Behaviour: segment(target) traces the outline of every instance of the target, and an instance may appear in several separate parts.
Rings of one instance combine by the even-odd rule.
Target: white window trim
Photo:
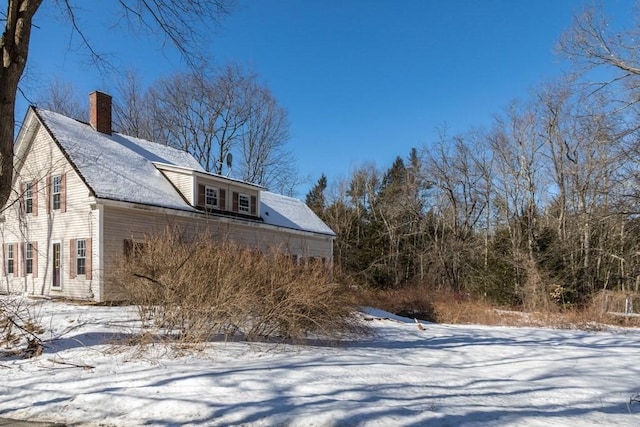
[[[60,210],[62,203],[62,175],[54,175],[51,180],[51,210]],[[58,207],[55,206],[55,198],[56,194],[58,197]],[[56,193],[56,178],[57,182],[58,191]]]
[[[34,260],[33,253],[33,246],[30,242],[26,242],[28,243],[25,243],[25,250],[24,269],[25,275],[32,275],[33,273],[34,266],[33,264]],[[28,271],[28,261],[31,261],[31,272]]]
[[[5,245],[6,256],[5,263],[5,269],[7,276],[12,276],[16,274],[16,269],[15,246],[12,242]],[[9,261],[11,261],[11,267],[12,271],[9,273]]]
[[[76,244],[75,253],[76,257],[75,261],[76,265],[76,276],[86,275],[86,251],[87,247],[86,243],[86,239],[77,239]],[[79,260],[84,260],[83,269],[85,270],[80,274],[79,264]],[[81,255],[81,250],[83,251],[83,255]],[[81,249],[81,241],[83,245]]]
[[[33,212],[33,195],[34,197],[33,190],[33,184],[34,183],[30,182],[25,183],[24,205],[25,213],[30,214],[34,213]]]
[[[59,264],[60,262],[59,269],[59,275],[60,273],[59,282],[59,286],[54,286],[52,282],[51,289],[57,291],[61,291],[63,287],[63,266],[65,265],[63,261],[64,260],[63,253],[63,245],[61,240],[52,240],[51,243],[51,262],[54,262],[53,254],[53,250],[54,244],[59,244]],[[52,263],[52,267],[55,268],[55,267]],[[53,278],[53,271],[52,273],[52,280]]]
[[[216,187],[206,185],[205,187],[204,202],[206,208],[219,208],[220,202],[220,192],[218,188]],[[215,197],[216,203],[214,204],[208,204],[207,202],[208,196],[207,198],[207,193],[210,189],[211,190],[215,192]]]
[[[250,195],[242,193],[238,193],[238,212],[243,213],[249,214],[251,211],[251,199]],[[246,208],[242,206],[241,200],[244,199],[242,198],[246,199],[247,204]]]

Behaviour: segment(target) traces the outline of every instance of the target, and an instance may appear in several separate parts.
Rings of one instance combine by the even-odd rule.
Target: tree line
[[[580,306],[601,289],[640,290],[640,243],[639,190],[640,140],[638,115],[640,56],[631,46],[635,29],[613,34],[601,9],[591,7],[575,19],[573,27],[563,36],[559,47],[573,62],[573,73],[551,82],[540,84],[526,100],[514,101],[485,129],[475,129],[455,136],[442,132],[437,142],[397,157],[388,169],[366,164],[355,169],[348,178],[329,184],[324,174],[306,196],[307,204],[336,231],[335,264],[358,283],[387,288],[416,284],[483,297],[495,303],[533,309]]]

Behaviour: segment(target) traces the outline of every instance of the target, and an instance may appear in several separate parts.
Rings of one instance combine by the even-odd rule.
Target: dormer
[[[241,181],[232,179],[218,175],[199,172],[195,172],[194,177],[195,190],[194,193],[195,198],[192,202],[192,206],[210,213],[232,214],[241,216],[260,218],[259,205],[260,186],[255,185]]]
[[[166,164],[154,163],[157,169],[163,173],[191,206],[206,213],[234,216],[249,219],[260,219],[260,192],[263,188],[257,185],[211,173]]]

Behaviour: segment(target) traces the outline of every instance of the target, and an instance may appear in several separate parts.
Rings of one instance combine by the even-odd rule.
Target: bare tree
[[[342,179],[333,184],[330,188],[327,189],[326,206],[323,210],[323,218],[336,234],[336,239],[334,245],[334,264],[342,268],[347,271],[344,267],[348,265],[349,260],[349,256],[355,252],[354,247],[356,240],[354,234],[359,219],[356,215],[356,209],[351,205],[348,193],[349,183],[346,179]],[[324,205],[325,199],[324,194],[322,200]]]
[[[574,18],[572,26],[563,36],[560,41],[560,48],[573,59],[583,63],[581,64],[588,68],[603,65],[610,65],[630,74],[640,75],[640,57],[637,51],[637,46],[633,44],[633,37],[625,37],[638,35],[638,29],[630,29],[624,36],[613,33],[601,4],[597,4],[586,8],[583,12]]]
[[[16,96],[19,83],[27,62],[32,25],[32,20],[43,0],[10,0],[7,4],[7,11],[4,17],[5,27],[0,42],[0,48],[2,52],[2,67],[0,71],[0,205],[4,205],[10,196],[13,180],[13,152]]]
[[[160,137],[160,133],[156,126],[154,126],[150,116],[151,112],[150,101],[148,94],[144,89],[141,79],[134,71],[128,71],[118,83],[117,88],[117,93],[113,107],[113,114],[114,128],[124,134],[154,141]]]
[[[4,205],[10,196],[13,177],[13,152],[16,98],[19,84],[27,63],[33,19],[42,4],[42,0],[8,0],[4,20],[4,30],[0,39],[0,49],[2,53],[2,66],[0,70],[0,205]],[[132,26],[147,31],[151,34],[162,34],[165,38],[164,42],[173,45],[189,63],[196,64],[199,58],[197,46],[206,39],[199,29],[206,30],[222,16],[227,13],[232,0],[150,0],[146,1],[118,0],[117,5]],[[94,59],[101,59],[100,55],[89,42],[82,27],[76,18],[73,0],[59,0],[58,5],[68,19],[70,31],[79,35],[83,45]]]
[[[207,171],[212,171],[216,168],[214,153],[214,140],[218,125],[216,124],[221,114],[221,109],[212,97],[213,91],[207,78],[199,74],[190,74],[176,74],[158,81],[152,86],[149,92],[151,112],[150,117],[154,127],[160,128],[160,134],[156,136],[155,141],[176,147],[192,154]]]
[[[258,82],[257,76],[236,65],[228,65],[215,72],[204,71],[173,75],[157,82],[151,88],[144,100],[151,110],[148,118],[152,123],[144,127],[155,133],[144,137],[179,148],[192,154],[207,171],[222,174],[227,167],[228,174],[246,181],[287,193],[292,183],[297,184],[297,174],[292,155],[286,146],[289,136],[289,124],[286,110],[279,105],[268,88]],[[233,156],[240,165],[234,168]]]
[[[88,117],[88,110],[85,103],[81,103],[72,84],[58,79],[49,82],[43,93],[39,94],[36,102],[38,106],[73,118],[84,120]]]
[[[161,130],[161,134],[156,136],[155,140],[191,153],[207,171],[221,174],[228,155],[239,145],[249,113],[248,101],[246,96],[249,77],[245,76],[237,67],[228,66],[219,75],[213,75],[203,72],[176,74],[155,83],[149,91],[153,127]]]
[[[434,254],[440,275],[451,289],[458,291],[464,290],[464,278],[467,274],[471,257],[476,251],[475,230],[488,204],[485,195],[486,178],[485,172],[480,166],[484,163],[480,156],[483,150],[475,144],[479,152],[474,152],[472,146],[463,135],[448,139],[443,135],[442,139],[435,149],[427,153],[427,162],[428,174],[437,190],[434,208],[437,218],[431,231],[435,249]]]
[[[497,192],[496,203],[501,221],[507,228],[511,245],[511,263],[514,270],[514,293],[520,295],[528,308],[535,308],[547,303],[540,267],[536,255],[539,214],[542,203],[542,189],[546,187],[547,181],[543,173],[543,152],[544,144],[539,136],[538,119],[535,108],[528,103],[513,102],[503,117],[498,117],[490,137],[490,142],[496,163],[496,172],[495,187]]]
[[[286,110],[278,104],[268,88],[255,85],[249,94],[249,113],[245,128],[240,139],[241,162],[240,171],[243,180],[261,185],[265,187],[281,189],[296,173],[293,163],[293,156],[286,146],[289,136],[289,124]]]

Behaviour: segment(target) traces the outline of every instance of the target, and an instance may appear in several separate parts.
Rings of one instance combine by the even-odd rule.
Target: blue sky
[[[288,111],[291,124],[290,146],[302,174],[310,179],[309,185],[300,187],[300,197],[324,171],[331,180],[348,176],[354,168],[368,162],[387,168],[398,154],[405,158],[411,147],[428,146],[438,139],[438,129],[446,125],[450,134],[462,133],[474,127],[489,126],[494,115],[499,113],[512,99],[525,97],[535,85],[558,76],[567,65],[554,51],[558,38],[570,26],[572,18],[589,1],[577,0],[255,0],[238,0],[238,4],[207,43],[207,55],[216,63],[232,61],[251,67],[271,89],[278,100]],[[28,73],[23,86],[29,94],[45,81],[53,78],[73,83],[77,93],[84,96],[96,88],[114,94],[116,77],[113,73],[100,73],[81,55],[67,23],[58,16],[54,2],[46,2],[36,18]],[[185,67],[172,49],[163,49],[161,40],[125,32],[117,23],[117,16],[110,12],[117,1],[112,0],[96,5],[84,5],[78,16],[96,50],[107,55],[120,70],[135,69],[145,84]],[[629,0],[605,0],[605,9],[617,23],[624,23],[631,15],[633,2]],[[19,102],[18,119],[22,118],[27,101]]]

